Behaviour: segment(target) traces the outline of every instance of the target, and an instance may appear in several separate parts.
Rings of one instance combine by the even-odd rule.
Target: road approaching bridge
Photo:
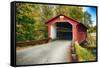
[[[26,48],[22,50],[18,50],[16,53],[16,64],[19,65],[26,65],[35,64],[39,64],[54,63],[58,63],[69,62],[70,60],[69,59],[69,55],[70,51],[71,41],[62,40],[59,40],[55,41],[44,44],[38,46],[37,44],[37,46],[33,46],[28,48]]]

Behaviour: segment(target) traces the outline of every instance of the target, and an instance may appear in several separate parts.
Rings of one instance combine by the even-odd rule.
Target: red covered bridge
[[[48,38],[53,39],[65,40],[69,40],[78,41],[80,43],[84,41],[85,39],[86,41],[87,35],[87,27],[85,26],[81,23],[79,23],[79,22],[64,15],[59,15],[53,18],[47,22],[46,23],[48,27]]]

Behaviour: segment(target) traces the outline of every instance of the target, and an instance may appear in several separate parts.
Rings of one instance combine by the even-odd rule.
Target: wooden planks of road
[[[71,54],[70,49],[71,45],[71,41],[62,40],[58,40],[56,41],[51,42],[44,44],[43,44],[40,46],[35,46],[28,48],[26,48],[22,50],[18,50],[16,53],[16,64],[19,65],[26,65],[37,64],[56,63],[71,62],[70,57],[71,56],[70,52]]]

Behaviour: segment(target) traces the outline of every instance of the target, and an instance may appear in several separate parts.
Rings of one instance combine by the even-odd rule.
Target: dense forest
[[[91,16],[88,12],[84,12],[82,7],[78,6],[66,6],[60,5],[62,6],[56,5],[48,5],[44,4],[46,5],[39,4],[23,3],[17,3],[16,6],[16,41],[32,40],[37,40],[46,39],[47,37],[47,27],[45,23],[46,22],[50,19],[60,14],[63,14],[80,22],[81,23],[82,23],[89,28],[91,28],[92,23]],[[95,29],[94,27],[93,29]],[[90,31],[92,31],[91,29]]]

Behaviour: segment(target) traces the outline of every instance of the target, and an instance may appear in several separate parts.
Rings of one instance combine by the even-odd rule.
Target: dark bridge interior
[[[66,22],[58,22],[56,23],[57,29],[57,39],[60,40],[72,40],[72,25],[70,23]]]

